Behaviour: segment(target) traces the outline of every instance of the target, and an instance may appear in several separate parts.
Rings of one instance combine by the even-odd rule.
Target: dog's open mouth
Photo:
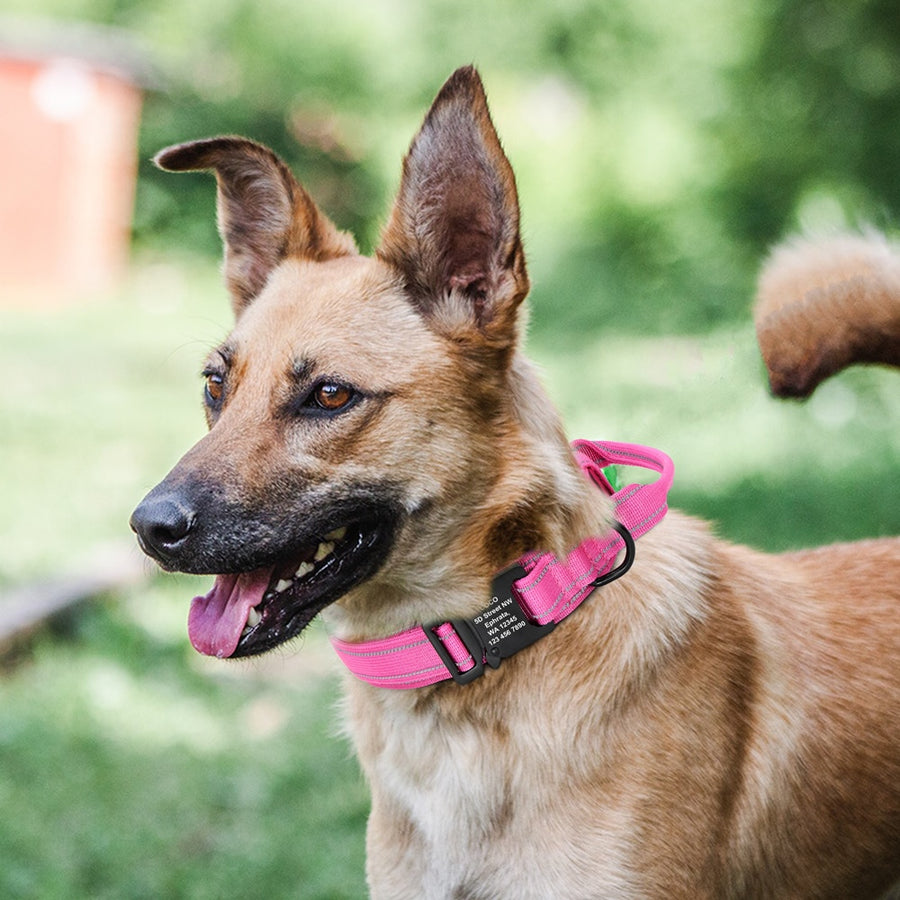
[[[217,575],[212,589],[206,595],[193,598],[188,625],[192,645],[201,653],[222,658],[249,656],[265,652],[299,634],[318,612],[372,574],[380,565],[390,544],[393,529],[388,523],[371,521],[340,526],[292,552],[272,565],[241,573]]]

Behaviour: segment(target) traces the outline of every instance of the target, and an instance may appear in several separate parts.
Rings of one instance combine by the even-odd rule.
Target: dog
[[[345,718],[373,797],[367,832],[367,878],[372,897],[392,900],[546,898],[875,898],[900,877],[900,539],[878,539],[770,556],[717,539],[705,524],[666,508],[665,491],[672,469],[664,454],[626,445],[570,444],[520,345],[528,286],[514,174],[494,130],[479,74],[470,66],[454,73],[440,91],[404,159],[400,187],[375,254],[367,258],[329,221],[275,153],[243,137],[213,138],[170,147],[155,159],[167,171],[213,170],[218,182],[218,221],[225,248],[224,272],[237,324],[206,361],[204,399],[209,431],[137,507],[130,521],[143,549],[167,570],[216,575],[213,589],[190,606],[189,634],[198,651],[223,658],[258,654],[291,639],[320,612],[347,666]],[[659,478],[615,490],[603,472],[609,460],[650,466]]]

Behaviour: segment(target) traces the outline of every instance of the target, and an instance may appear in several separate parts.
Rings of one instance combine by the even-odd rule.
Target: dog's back
[[[793,738],[782,747],[794,756],[782,771],[790,781],[769,794],[770,800],[782,793],[779,802],[765,811],[756,838],[762,845],[795,842],[794,860],[807,859],[796,882],[786,877],[792,891],[772,896],[871,897],[897,877],[900,863],[900,623],[900,540],[880,539],[781,555],[773,567],[775,578],[744,607],[755,621],[767,678],[784,705],[761,733],[776,741],[788,733]],[[766,823],[765,815],[779,809],[782,815]],[[783,856],[783,851],[773,846],[772,862]],[[748,896],[767,896],[763,890]]]

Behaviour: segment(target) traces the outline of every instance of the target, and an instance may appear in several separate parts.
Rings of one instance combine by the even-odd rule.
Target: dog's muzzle
[[[242,504],[219,487],[178,471],[152,490],[137,507],[129,520],[143,550],[167,570],[217,576],[210,592],[193,600],[188,624],[192,643],[202,653],[219,656],[244,656],[263,652],[298,634],[319,611],[371,576],[382,566],[390,551],[401,514],[388,486],[345,486],[331,497],[320,492],[297,490],[289,506]]]

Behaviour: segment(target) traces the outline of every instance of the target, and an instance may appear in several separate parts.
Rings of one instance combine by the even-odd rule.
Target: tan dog
[[[368,832],[368,875],[372,896],[389,900],[533,898],[862,898],[879,896],[900,874],[900,540],[880,540],[770,557],[714,539],[705,525],[673,512],[639,541],[633,569],[595,594],[552,632],[470,683],[392,690],[348,678],[346,718],[373,795]],[[136,509],[132,522],[144,548],[167,569],[219,574],[211,594],[196,600],[189,621],[193,641],[205,653],[236,657],[261,652],[295,635],[321,610],[334,634],[350,642],[382,638],[419,624],[475,615],[486,606],[495,573],[533,549],[564,555],[588,536],[609,533],[613,504],[577,466],[556,414],[519,348],[520,306],[528,290],[514,177],[492,126],[480,80],[473,69],[461,69],[443,87],[406,157],[399,194],[376,255],[368,259],[320,213],[283,164],[269,150],[241,138],[221,138],[172,147],[157,159],[165,169],[215,169],[235,329],[207,361],[205,399],[211,430]]]

